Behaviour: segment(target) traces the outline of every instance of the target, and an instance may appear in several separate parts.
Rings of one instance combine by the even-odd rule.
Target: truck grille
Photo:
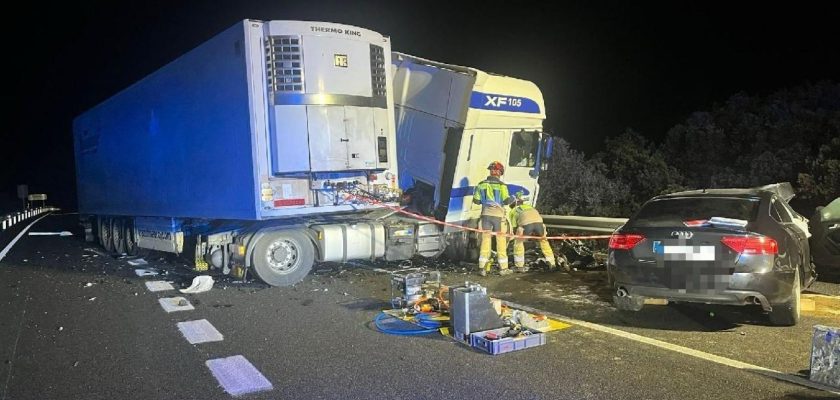
[[[373,97],[386,97],[386,84],[384,51],[382,47],[370,44],[370,57],[371,71],[372,93]]]
[[[301,36],[297,35],[279,35],[268,37],[265,44],[267,80],[268,85],[273,92],[304,92],[304,85],[303,56],[302,51]]]

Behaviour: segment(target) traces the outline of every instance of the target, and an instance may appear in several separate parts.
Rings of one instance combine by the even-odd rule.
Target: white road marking
[[[168,313],[180,311],[185,311],[194,310],[194,306],[190,304],[188,300],[183,297],[172,297],[168,298],[159,298],[158,300],[162,308]]]
[[[507,301],[502,302],[512,308],[524,310],[529,312],[542,314],[558,320],[590,329],[661,348],[731,367],[755,373],[791,383],[840,395],[840,390],[793,375],[720,356],[681,346],[613,328],[597,324],[555,314]]]
[[[26,234],[29,229],[35,224],[50,214],[49,213],[42,216],[31,223],[27,226],[0,252],[0,261],[2,261],[7,254],[22,236]]]
[[[197,344],[211,342],[222,341],[224,337],[207,319],[180,322],[177,324],[178,329],[190,344]]]

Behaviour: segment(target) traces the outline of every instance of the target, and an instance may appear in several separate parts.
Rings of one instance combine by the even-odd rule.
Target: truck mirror
[[[551,158],[553,152],[553,148],[554,138],[550,135],[548,139],[545,143],[546,143],[545,155],[544,159],[547,160]]]

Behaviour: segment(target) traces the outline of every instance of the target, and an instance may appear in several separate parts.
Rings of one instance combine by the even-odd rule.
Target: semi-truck
[[[316,262],[368,259],[404,260],[415,256],[438,257],[452,241],[454,249],[474,242],[433,222],[401,214],[399,205],[408,191],[414,205],[430,201],[435,207],[416,211],[468,226],[478,217],[465,200],[471,188],[487,173],[477,163],[509,159],[511,139],[517,144],[513,152],[527,159],[508,169],[511,182],[536,195],[541,147],[539,141],[544,109],[538,89],[527,82],[392,53],[390,38],[368,29],[328,22],[243,20],[75,118],[73,124],[79,211],[90,240],[96,240],[108,251],[131,254],[149,250],[174,253],[190,258],[198,272],[212,269],[241,278],[250,271],[269,285],[286,286],[301,281]],[[425,124],[410,116],[419,112],[437,117],[440,123]],[[433,104],[449,104],[442,114]],[[399,107],[394,108],[395,93],[399,93]]]

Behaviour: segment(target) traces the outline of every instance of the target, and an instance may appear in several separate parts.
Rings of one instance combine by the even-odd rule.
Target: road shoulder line
[[[598,324],[575,319],[507,301],[502,302],[512,308],[524,310],[533,313],[542,314],[561,321],[642,343],[720,364],[747,371],[806,387],[840,395],[840,390],[835,388],[805,379],[801,377],[747,363],[716,355],[655,339]]]
[[[52,214],[53,213],[48,213],[38,218],[32,222],[21,231],[0,253],[0,262],[4,259],[7,254],[21,237],[26,234],[31,227],[42,219]]]

